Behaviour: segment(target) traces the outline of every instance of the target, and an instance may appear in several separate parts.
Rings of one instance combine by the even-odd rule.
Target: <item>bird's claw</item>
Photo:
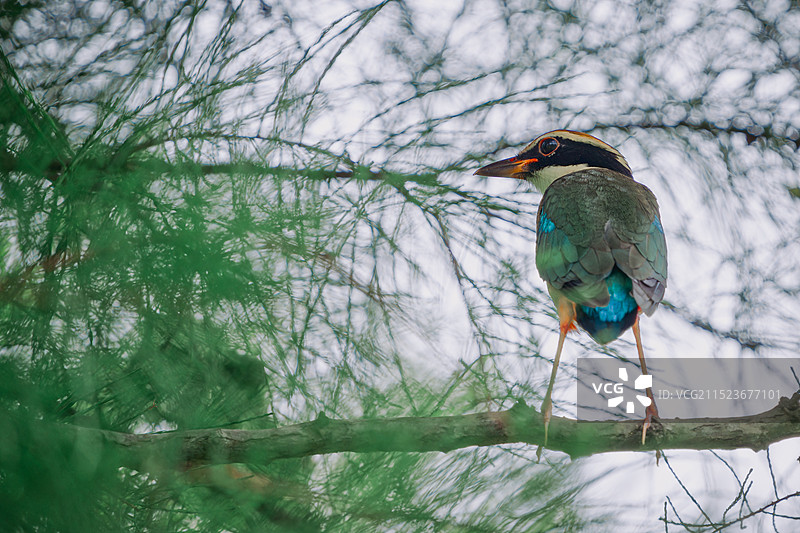
[[[651,402],[651,404],[646,408],[645,413],[645,417],[642,424],[642,445],[644,445],[646,441],[647,430],[651,427],[653,419],[657,421],[659,417],[655,402]]]

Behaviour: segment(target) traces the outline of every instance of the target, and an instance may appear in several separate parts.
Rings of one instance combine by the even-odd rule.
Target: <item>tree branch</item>
[[[264,430],[210,429],[150,434],[130,434],[68,425],[64,431],[73,431],[76,440],[109,446],[118,453],[121,465],[143,470],[159,464],[167,466],[171,460],[193,465],[243,463],[266,464],[276,460],[342,452],[445,452],[465,447],[515,443],[538,444],[543,436],[543,417],[534,409],[521,402],[510,410],[444,417],[408,417],[384,419],[332,420],[321,414],[315,421]],[[679,449],[765,449],[769,444],[800,435],[800,391],[791,398],[781,398],[777,407],[760,414],[746,417],[711,419],[661,420],[661,426],[649,429],[647,444],[642,447],[640,424],[632,421],[584,422],[554,416],[550,425],[548,448],[564,452],[575,458],[604,452]]]

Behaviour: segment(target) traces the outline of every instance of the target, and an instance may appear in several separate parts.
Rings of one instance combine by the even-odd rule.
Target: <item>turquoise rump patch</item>
[[[609,304],[603,307],[593,307],[581,306],[584,313],[588,316],[593,317],[605,322],[616,322],[620,321],[632,310],[636,308],[637,304],[631,294],[632,286],[631,280],[623,273],[619,270],[615,268],[606,280],[607,285],[610,298]]]
[[[600,307],[578,306],[577,313],[577,321],[597,342],[604,344],[617,338],[628,328],[632,325],[636,318],[638,305],[632,295],[632,280],[621,271],[615,267],[606,279],[606,283],[610,298],[609,302],[606,306]]]
[[[543,233],[547,233],[555,229],[555,225],[548,217],[545,213],[542,213],[539,222],[539,231]]]

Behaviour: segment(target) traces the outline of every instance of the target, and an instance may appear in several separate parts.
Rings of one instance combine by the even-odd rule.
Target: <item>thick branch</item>
[[[180,461],[191,465],[239,463],[266,464],[275,460],[341,452],[444,452],[465,447],[513,443],[538,444],[543,436],[543,423],[540,413],[523,404],[506,411],[442,417],[345,420],[332,420],[322,415],[315,421],[266,430],[212,429],[154,434],[130,434],[70,426],[80,441],[99,440],[119,451],[121,464],[139,469],[167,461]],[[579,422],[568,418],[552,417],[548,447],[577,457],[612,451],[640,451],[660,449],[764,449],[770,444],[787,438],[800,436],[800,392],[790,399],[782,398],[778,406],[766,412],[748,417],[715,419],[663,420],[660,428],[650,428],[646,446],[640,443],[640,425],[635,422]]]

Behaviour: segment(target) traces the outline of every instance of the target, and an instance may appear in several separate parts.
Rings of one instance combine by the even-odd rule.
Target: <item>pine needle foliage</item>
[[[192,463],[173,450],[141,470],[121,466],[117,449],[76,438],[71,426],[130,433],[177,432],[211,428],[264,429],[314,420],[453,415],[509,408],[518,401],[539,402],[548,371],[554,311],[534,269],[532,241],[538,196],[520,184],[491,184],[470,175],[480,163],[522,147],[539,132],[562,127],[591,131],[623,149],[658,190],[679,257],[704,249],[712,258],[710,272],[727,272],[729,286],[711,282],[700,291],[712,305],[700,306],[684,274],[667,300],[670,319],[651,331],[670,342],[695,333],[717,348],[788,353],[797,348],[797,284],[796,147],[797,78],[783,80],[789,104],[766,93],[758,78],[796,72],[796,9],[699,7],[684,26],[659,23],[675,13],[668,5],[628,6],[619,13],[628,28],[578,2],[453,2],[436,9],[405,2],[62,1],[3,3],[0,23],[0,531],[575,531],[619,523],[615,508],[592,508],[583,491],[602,478],[565,464],[536,467],[530,447],[509,445],[436,453],[344,453],[256,464],[208,465]],[[692,210],[705,202],[711,220],[733,211],[771,230],[769,242],[757,242],[748,226],[708,245],[727,229],[709,225],[707,234],[691,233]],[[717,42],[732,20],[751,49],[715,58],[699,45]],[[752,74],[741,82],[742,99],[716,87],[716,78],[734,67]],[[664,58],[679,56],[697,79],[677,89]],[[583,355],[600,350],[583,337],[572,346]],[[763,260],[775,248],[782,251],[774,264]],[[763,176],[758,191],[744,176]],[[678,41],[697,44],[693,58]],[[470,36],[490,32],[479,44]]]

